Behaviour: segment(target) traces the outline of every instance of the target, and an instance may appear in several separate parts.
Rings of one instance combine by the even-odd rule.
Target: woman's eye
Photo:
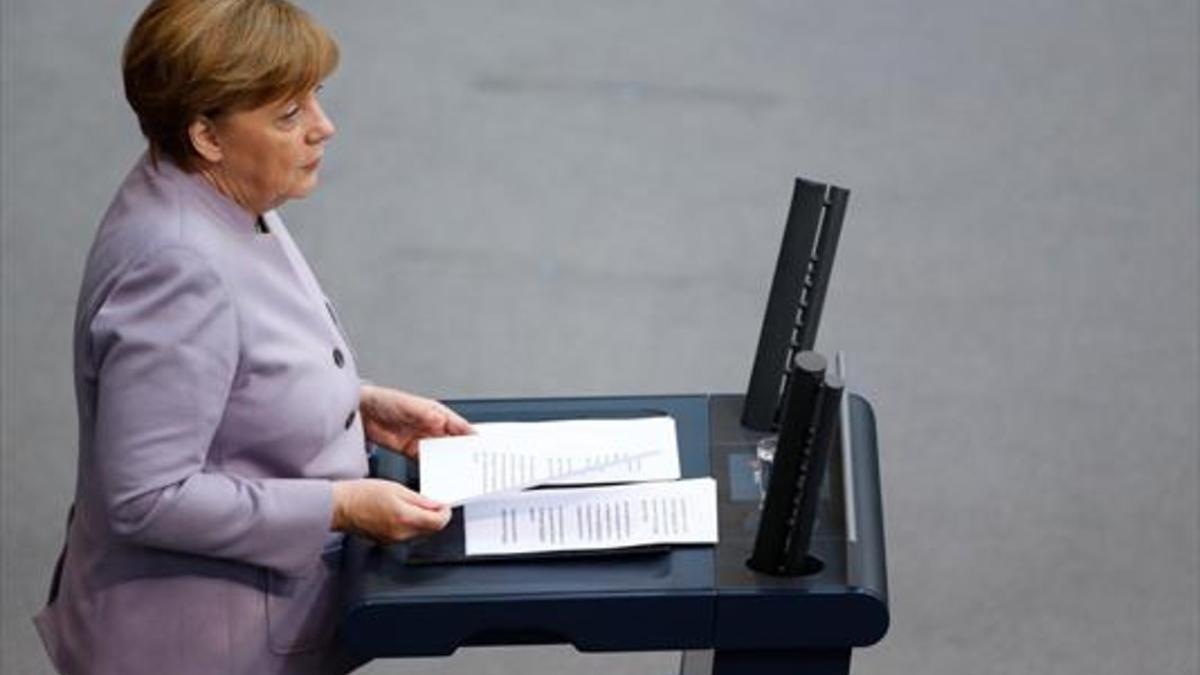
[[[299,106],[293,106],[285,111],[280,119],[283,121],[292,121],[297,118],[301,110]]]

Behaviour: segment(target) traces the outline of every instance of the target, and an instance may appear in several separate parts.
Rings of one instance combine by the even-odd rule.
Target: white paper
[[[539,552],[610,549],[656,544],[714,544],[718,539],[716,482],[712,477],[684,480],[586,488],[559,488],[522,492],[503,498],[484,500],[468,504],[463,508],[466,555],[498,555]]]
[[[593,474],[598,474],[614,465],[636,461],[655,453],[652,449],[635,454],[621,454],[619,458],[561,474],[555,474],[551,480],[537,480],[518,484],[512,487],[493,492],[488,492],[464,497],[447,503],[451,506],[459,506],[473,502],[506,497],[511,494],[515,494],[538,485],[547,483],[573,485],[581,485],[597,481],[589,481],[589,477]]]
[[[667,416],[629,419],[573,420],[521,423],[475,423],[476,435],[423,439],[419,445],[421,494],[453,506],[472,501],[483,495],[547,484],[587,484],[674,480],[681,476],[674,419]]]

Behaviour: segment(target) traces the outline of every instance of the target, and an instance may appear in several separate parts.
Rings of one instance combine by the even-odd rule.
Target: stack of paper
[[[600,550],[659,544],[700,544],[717,542],[716,485],[712,478],[681,480],[674,419],[666,417],[630,419],[577,420],[525,423],[476,423],[476,435],[428,439],[420,442],[420,491],[427,496],[463,508],[466,555],[493,555],[582,550]],[[527,488],[549,485],[596,486],[532,490]]]

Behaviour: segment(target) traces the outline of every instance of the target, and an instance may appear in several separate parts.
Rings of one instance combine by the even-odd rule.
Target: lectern
[[[877,643],[888,630],[889,616],[875,418],[869,401],[851,392],[841,403],[838,439],[828,457],[810,531],[806,530],[810,563],[794,576],[767,575],[748,566],[761,516],[762,495],[756,480],[756,443],[773,432],[792,372],[776,356],[810,348],[846,200],[846,191],[799,180],[780,258],[780,269],[798,259],[806,271],[798,276],[777,270],[749,393],[456,401],[449,405],[473,422],[636,417],[665,414],[675,418],[683,478],[716,477],[718,486],[720,543],[538,560],[518,559],[442,565],[413,564],[406,544],[384,547],[354,537],[349,543],[344,564],[347,600],[340,633],[347,650],[361,657],[377,658],[449,655],[462,646],[570,643],[581,651],[682,650],[681,673],[735,675],[848,674],[852,649]],[[414,467],[401,456],[385,451],[375,453],[374,474],[414,485]],[[798,306],[783,296],[799,290]]]

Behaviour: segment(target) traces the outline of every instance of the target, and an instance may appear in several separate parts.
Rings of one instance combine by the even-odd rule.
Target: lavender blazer
[[[353,356],[329,302],[277,213],[264,214],[265,234],[254,218],[203,182],[162,159],[156,166],[143,156],[121,186],[99,228],[88,259],[78,303],[74,347],[80,457],[73,513],[49,604],[34,620],[50,657],[61,673],[115,674],[338,673],[353,667],[332,643],[337,613],[340,536],[331,532],[331,480],[362,477],[367,471],[362,424],[357,415],[360,383]]]

